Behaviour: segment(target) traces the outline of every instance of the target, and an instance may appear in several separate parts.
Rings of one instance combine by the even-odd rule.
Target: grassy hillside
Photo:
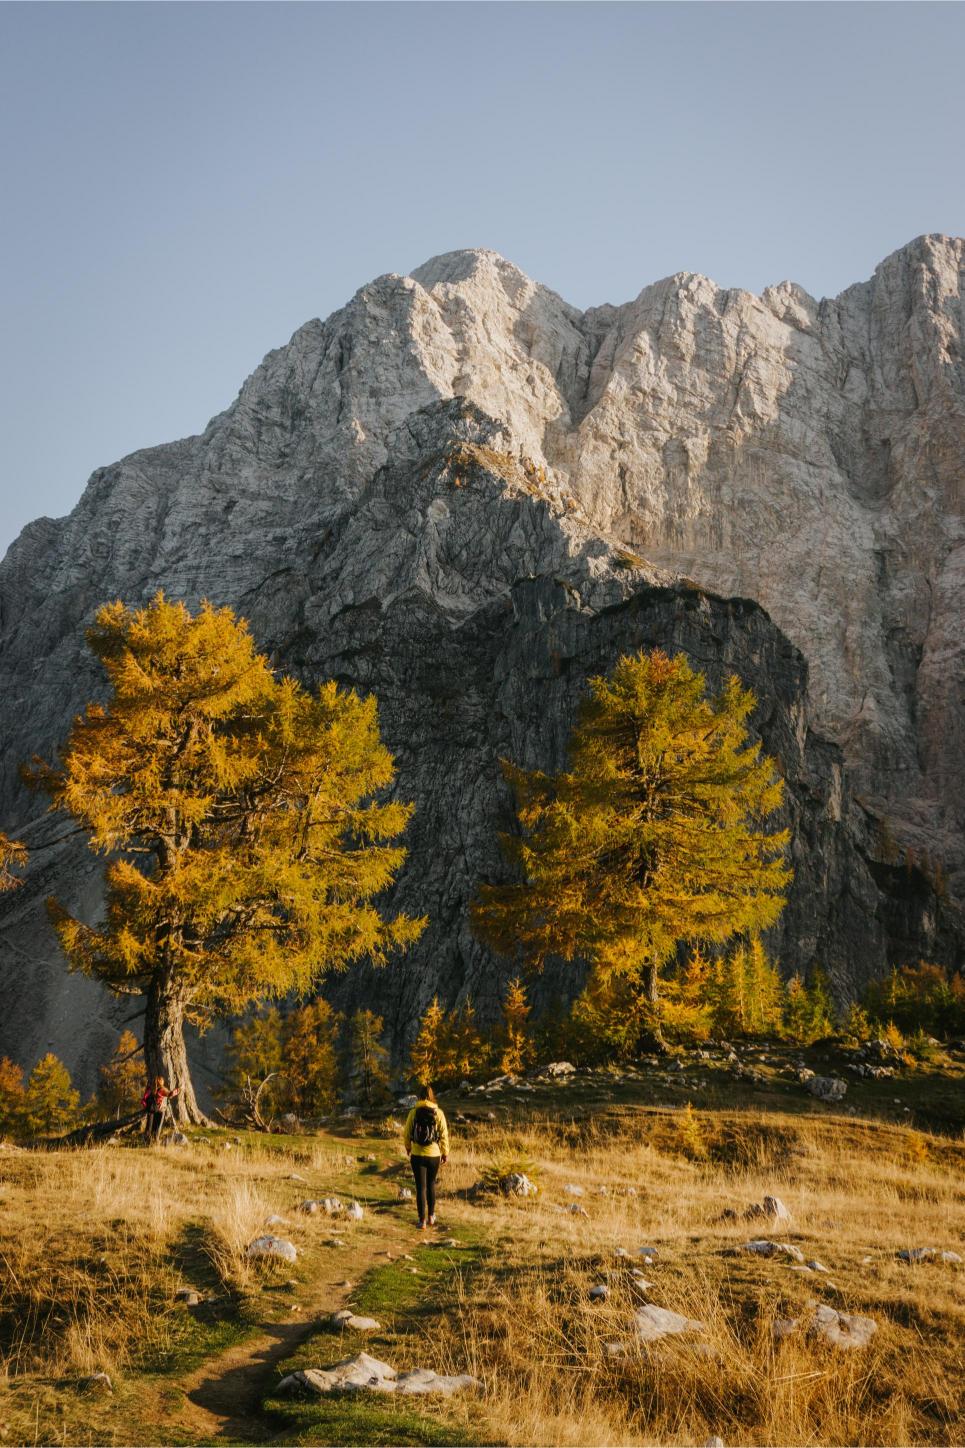
[[[808,1095],[793,1075],[799,1055],[763,1045],[737,1064],[690,1055],[675,1069],[660,1063],[630,1072],[584,1072],[568,1083],[528,1081],[445,1100],[454,1134],[454,1158],[445,1171],[440,1231],[420,1235],[398,1188],[409,1180],[397,1133],[386,1120],[342,1121],[329,1131],[294,1137],[198,1132],[187,1147],[114,1146],[70,1153],[0,1149],[0,1338],[6,1377],[0,1381],[0,1435],[15,1443],[702,1444],[715,1432],[728,1444],[962,1443],[965,1265],[933,1259],[907,1265],[896,1252],[921,1246],[965,1252],[965,1099],[959,1058],[850,1088],[843,1107],[828,1108]],[[448,1400],[354,1397],[301,1401],[276,1395],[278,1381],[297,1367],[326,1367],[361,1349],[398,1367],[473,1373],[481,1392]],[[838,1349],[807,1333],[819,1304],[874,1318],[878,1330],[865,1348]],[[703,1327],[646,1346],[633,1333],[633,1312],[644,1301],[683,1314]],[[299,1246],[299,1261],[266,1269],[246,1261],[243,1249],[274,1213],[287,1221],[273,1229]],[[541,1187],[537,1198],[517,1199],[473,1190],[492,1161],[522,1165]],[[366,1208],[358,1223],[297,1212],[301,1200],[334,1194]],[[382,1325],[370,1336],[332,1331],[327,1317],[346,1302]],[[745,1209],[768,1193],[781,1197],[793,1215],[789,1225],[742,1219]],[[798,1246],[806,1262],[755,1256],[743,1244],[761,1236]],[[657,1249],[642,1290],[631,1278],[641,1246]],[[98,1371],[110,1374],[112,1392],[83,1382]],[[777,1319],[799,1319],[789,1337],[774,1338]],[[184,1286],[204,1299],[189,1307],[174,1296]],[[794,1270],[817,1258],[828,1272]]]

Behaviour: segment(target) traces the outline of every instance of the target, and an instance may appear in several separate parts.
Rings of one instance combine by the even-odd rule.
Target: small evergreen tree
[[[447,1021],[448,1052],[442,1073],[439,1078],[443,1085],[471,1077],[484,1069],[489,1059],[489,1052],[476,1023],[475,1009],[469,997],[462,1006],[452,1011]]]
[[[79,1093],[73,1088],[69,1071],[53,1053],[48,1053],[37,1063],[27,1080],[23,1104],[23,1133],[29,1137],[58,1136],[67,1132],[77,1122],[80,1100]]]
[[[589,1065],[631,1060],[639,1054],[643,1039],[655,1026],[655,1009],[639,979],[592,970],[584,989],[573,1005],[568,1023],[566,1051],[578,1064]]]
[[[255,1091],[265,1083],[259,1099],[259,1114],[267,1120],[288,1107],[282,1044],[282,1020],[278,1007],[272,1006],[255,1013],[235,1027],[230,1037],[226,1055],[226,1087],[220,1094],[235,1102],[251,1103]]]
[[[667,978],[660,1006],[660,1017],[662,1025],[674,1041],[689,1042],[707,1040],[714,1022],[711,1000],[712,962],[699,946],[695,946],[683,966]]]
[[[389,1098],[390,1062],[389,1053],[381,1039],[384,1027],[383,1018],[366,1009],[356,1011],[349,1021],[349,1033],[347,1075],[350,1088],[357,1099],[370,1108],[384,1103]]]
[[[451,1045],[448,1039],[445,1013],[436,995],[421,1019],[419,1029],[410,1051],[409,1070],[414,1080],[422,1086],[441,1081],[451,1070]]]
[[[502,1024],[497,1040],[499,1052],[499,1070],[503,1073],[520,1074],[535,1058],[535,1045],[527,1030],[530,1011],[526,989],[522,980],[518,977],[508,982],[502,1004]]]
[[[337,1103],[338,1063],[338,1036],[343,1019],[324,998],[319,998],[289,1012],[282,1025],[281,1061],[288,1107],[299,1117],[316,1118],[332,1114]]]
[[[0,1061],[0,1137],[17,1137],[21,1132],[23,1125],[25,1092],[22,1068],[5,1056]]]
[[[125,1030],[121,1035],[111,1060],[99,1068],[100,1082],[96,1097],[96,1108],[99,1115],[109,1116],[129,1114],[135,1111],[139,1106],[144,1085],[144,1070],[140,1044],[130,1030]]]
[[[834,1030],[831,1015],[833,1007],[826,976],[820,969],[815,969],[806,983],[797,973],[787,984],[783,1013],[785,1033],[791,1038],[803,1044],[808,1044]]]
[[[746,961],[748,1010],[750,1031],[755,1034],[765,1035],[779,1031],[782,1025],[785,993],[783,983],[775,964],[771,960],[758,936],[753,936],[748,947]]]

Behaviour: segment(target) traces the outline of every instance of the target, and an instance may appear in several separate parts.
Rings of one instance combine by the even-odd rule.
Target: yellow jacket
[[[413,1155],[428,1157],[449,1156],[449,1138],[447,1120],[438,1104],[422,1099],[409,1111],[404,1130],[404,1142],[406,1150]],[[416,1112],[419,1108],[429,1106],[436,1113],[438,1125],[438,1141],[424,1146],[413,1142],[412,1137],[413,1125]]]

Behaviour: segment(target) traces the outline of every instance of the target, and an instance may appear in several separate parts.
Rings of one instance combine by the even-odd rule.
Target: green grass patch
[[[425,1325],[452,1308],[457,1280],[476,1270],[488,1255],[489,1245],[482,1231],[460,1225],[453,1235],[459,1247],[417,1243],[410,1255],[414,1261],[394,1260],[369,1271],[349,1299],[357,1314],[376,1317],[383,1325],[380,1334],[338,1333],[326,1327],[301,1343],[295,1352],[277,1367],[280,1376],[311,1367],[325,1367],[363,1350],[403,1371],[414,1366],[432,1366],[424,1362]],[[262,1411],[279,1421],[284,1441],[296,1444],[472,1444],[478,1441],[465,1426],[448,1415],[446,1402],[368,1398],[355,1394],[302,1401],[268,1395]]]

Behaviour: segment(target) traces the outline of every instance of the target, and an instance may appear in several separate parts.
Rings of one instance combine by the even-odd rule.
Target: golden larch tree
[[[87,638],[111,685],[107,703],[93,703],[75,721],[57,767],[37,761],[29,777],[49,790],[52,808],[66,811],[87,828],[91,849],[108,855],[106,921],[99,926],[86,925],[53,900],[51,914],[70,965],[104,981],[116,992],[146,995],[144,1046],[147,1075],[163,1074],[180,1092],[172,1108],[181,1121],[203,1121],[189,1074],[183,1034],[186,1019],[202,1028],[218,1015],[238,1015],[251,1001],[306,991],[322,974],[364,957],[377,964],[418,937],[426,922],[400,914],[386,919],[372,900],[392,882],[406,854],[399,841],[412,806],[375,799],[394,779],[393,759],[380,740],[375,701],[327,682],[311,693],[289,678],[277,678],[232,610],[203,604],[197,615],[158,594],[148,606],[134,610],[119,601],[102,607]]]
[[[516,796],[520,833],[502,836],[504,849],[520,878],[513,884],[483,884],[472,909],[480,936],[505,955],[519,951],[538,969],[552,956],[584,959],[602,973],[640,978],[646,999],[657,1002],[659,973],[684,941],[714,943],[771,926],[783,908],[790,872],[783,859],[789,835],[765,827],[781,803],[783,785],[774,764],[748,735],[747,722],[755,697],[732,675],[717,699],[706,697],[704,676],[693,671],[684,656],[642,651],[619,660],[609,677],[593,677],[570,741],[569,769],[555,775],[502,766]]]

